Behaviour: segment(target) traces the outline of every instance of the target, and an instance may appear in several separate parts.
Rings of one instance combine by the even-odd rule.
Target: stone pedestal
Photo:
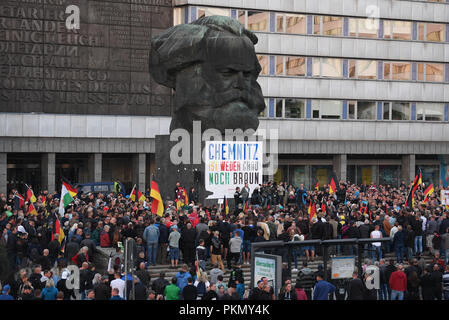
[[[209,200],[205,203],[204,198],[211,193],[206,192],[204,184],[205,167],[204,163],[197,164],[193,164],[194,153],[190,149],[190,164],[186,163],[174,164],[170,157],[171,148],[179,142],[176,141],[171,143],[169,135],[157,135],[156,138],[155,167],[153,179],[158,183],[162,198],[164,202],[168,200],[174,200],[176,182],[180,182],[181,186],[185,188],[188,194],[193,186],[198,193],[199,202],[203,204],[209,204]],[[192,149],[192,140],[188,145]],[[216,203],[216,200],[210,200],[212,203]],[[197,161],[198,155],[195,155]]]

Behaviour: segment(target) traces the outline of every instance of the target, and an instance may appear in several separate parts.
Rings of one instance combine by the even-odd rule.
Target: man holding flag
[[[65,212],[65,208],[71,203],[75,200],[74,199],[73,196],[77,194],[76,189],[74,188],[69,184],[64,181],[62,181],[62,188],[61,193],[59,206],[59,210],[58,212],[61,217],[63,217]]]
[[[37,200],[32,189],[27,185],[25,184],[26,188],[27,186],[26,198],[26,202],[30,202],[31,201],[33,203],[37,201]]]

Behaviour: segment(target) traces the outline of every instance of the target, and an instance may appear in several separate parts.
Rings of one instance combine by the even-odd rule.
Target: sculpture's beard
[[[194,76],[190,73],[190,79],[182,78],[184,85],[176,90],[174,102],[175,108],[170,129],[171,131],[177,128],[182,128],[193,133],[193,121],[201,121],[201,131],[209,129],[217,129],[223,134],[227,128],[233,130],[240,129],[244,131],[250,129],[257,130],[259,124],[258,115],[265,107],[263,95],[259,85],[254,81],[252,85],[243,90],[235,88],[217,92],[214,86],[203,78]]]
[[[211,114],[211,119],[216,129],[223,133],[226,129],[240,129],[244,131],[250,129],[257,130],[259,123],[257,111],[251,108],[245,101],[239,100],[234,100],[236,101],[229,102],[216,108],[214,108]]]

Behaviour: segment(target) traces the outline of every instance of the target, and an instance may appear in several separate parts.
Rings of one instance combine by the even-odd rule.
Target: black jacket
[[[101,282],[102,283],[97,283],[94,287],[95,296],[95,300],[108,300],[110,299],[111,289],[109,285],[105,283]]]
[[[154,280],[152,284],[152,288],[156,293],[157,294],[164,294],[165,287],[168,285],[169,285],[169,281],[163,278],[158,278]]]
[[[184,300],[196,300],[197,298],[197,288],[193,285],[190,284],[190,285],[185,286],[182,292],[182,293]]]
[[[218,300],[218,296],[216,292],[214,290],[211,290],[207,291],[203,297],[203,300]]]
[[[285,291],[286,290],[282,290],[282,291],[279,295],[279,300],[293,300],[297,300],[297,294],[295,289],[293,287],[291,291],[290,289],[290,298],[285,299],[287,298],[285,297],[288,296]]]
[[[348,288],[348,300],[364,300],[366,292],[366,287],[361,279],[357,278],[356,279],[352,279],[349,281]]]

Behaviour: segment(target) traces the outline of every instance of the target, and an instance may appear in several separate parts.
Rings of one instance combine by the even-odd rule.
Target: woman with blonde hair
[[[47,280],[45,288],[42,291],[40,297],[44,300],[56,300],[56,297],[58,293],[58,291],[55,287],[54,282],[55,281],[51,278]]]
[[[207,272],[203,271],[200,271],[200,275],[198,279],[195,281],[194,285],[197,289],[197,293],[198,299],[202,299],[205,294],[206,294],[207,290],[208,287],[209,289],[210,284],[208,280]]]

